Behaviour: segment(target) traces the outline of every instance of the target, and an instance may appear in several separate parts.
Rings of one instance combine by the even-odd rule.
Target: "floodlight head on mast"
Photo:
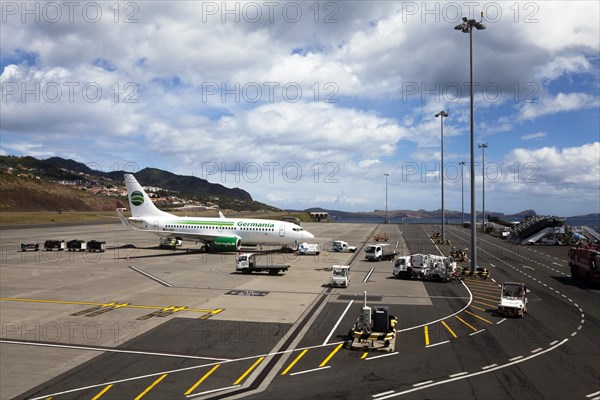
[[[435,113],[435,117],[448,117],[449,114],[448,113],[444,111],[441,111],[436,114]]]
[[[481,30],[486,29],[486,28],[484,24],[482,24],[483,18],[483,12],[481,12],[481,19],[479,22],[474,19],[467,19],[466,17],[462,17],[463,23],[455,26],[454,30],[460,30],[464,33],[469,33],[474,26],[477,30]]]

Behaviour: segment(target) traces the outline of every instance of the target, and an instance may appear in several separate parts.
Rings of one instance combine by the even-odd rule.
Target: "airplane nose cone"
[[[314,239],[314,235],[309,232],[305,231],[303,234],[303,239],[307,239],[309,240]]]

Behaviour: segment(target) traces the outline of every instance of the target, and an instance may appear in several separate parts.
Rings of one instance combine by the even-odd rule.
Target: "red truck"
[[[600,284],[600,246],[587,246],[583,247],[571,247],[569,250],[569,263],[571,270],[571,274],[573,278],[579,278],[584,280],[591,284]]]

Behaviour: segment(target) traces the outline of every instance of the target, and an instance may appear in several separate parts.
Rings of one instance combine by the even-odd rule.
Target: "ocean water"
[[[566,218],[566,226],[588,226],[593,228],[600,233],[600,217],[592,218],[582,218],[578,217],[576,218]],[[390,223],[395,224],[441,224],[441,218],[404,219],[394,218],[389,218]],[[384,219],[380,217],[375,217],[371,218],[341,219],[339,219],[334,222],[345,223],[359,223],[380,224],[384,223]],[[462,222],[461,218],[452,218],[447,219],[447,223],[453,225],[460,225]],[[470,222],[470,218],[466,217],[464,222]]]

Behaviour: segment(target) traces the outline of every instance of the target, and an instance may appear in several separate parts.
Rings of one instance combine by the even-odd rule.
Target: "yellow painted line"
[[[441,322],[443,325],[450,333],[454,338],[457,338],[457,336],[451,328],[447,325],[445,321],[441,321]]]
[[[471,306],[471,307],[481,311],[486,311],[485,309],[472,305]]]
[[[477,293],[473,292],[474,298],[481,298],[487,300],[498,301],[500,297],[499,292],[497,295],[493,295]]]
[[[233,385],[237,385],[241,383],[247,375],[259,365],[265,357],[261,357],[249,368],[235,381]]]
[[[106,392],[113,386],[113,384],[109,384],[100,391],[97,395],[92,398],[92,400],[97,400]]]
[[[161,306],[139,305],[134,305],[126,303],[121,304],[113,303],[86,302],[84,301],[70,301],[58,300],[40,299],[12,298],[0,297],[0,301],[17,301],[22,302],[45,303],[56,304],[79,305],[91,305],[103,307],[112,306],[129,308],[142,309],[154,309],[163,310],[169,307]],[[199,312],[204,313],[211,313],[215,314],[224,310],[222,309],[206,309],[186,308],[185,311]]]
[[[365,359],[368,355],[369,353],[368,352],[364,352],[364,353],[361,357],[361,359]]]
[[[151,390],[167,376],[169,374],[164,374],[156,380],[142,392],[133,400],[139,400]]]
[[[473,327],[473,326],[469,324],[461,318],[457,316],[454,317],[456,318],[470,328],[474,331],[477,331],[477,329]]]
[[[320,368],[325,366],[329,361],[339,350],[343,345],[345,343],[340,343],[323,361],[319,366]]]
[[[205,380],[222,364],[217,364],[211,369],[193,385],[183,394],[186,396],[190,394]]]
[[[493,324],[492,322],[482,317],[470,312],[466,310],[463,311],[489,324]]]
[[[425,344],[427,347],[430,343],[428,331],[428,325],[424,326],[424,332]]]
[[[105,303],[89,302],[72,301],[50,300],[27,299],[23,298],[7,298],[1,297],[0,301],[11,301],[32,302],[49,303],[64,304],[87,305],[92,305],[101,306]]]
[[[306,349],[302,351],[299,356],[297,356],[281,374],[282,375],[283,375],[287,374],[296,363],[305,355],[308,350],[309,349]]]
[[[496,308],[497,306],[497,304],[493,305],[493,304],[486,303],[481,301],[474,300],[473,303],[481,304],[489,307]]]

